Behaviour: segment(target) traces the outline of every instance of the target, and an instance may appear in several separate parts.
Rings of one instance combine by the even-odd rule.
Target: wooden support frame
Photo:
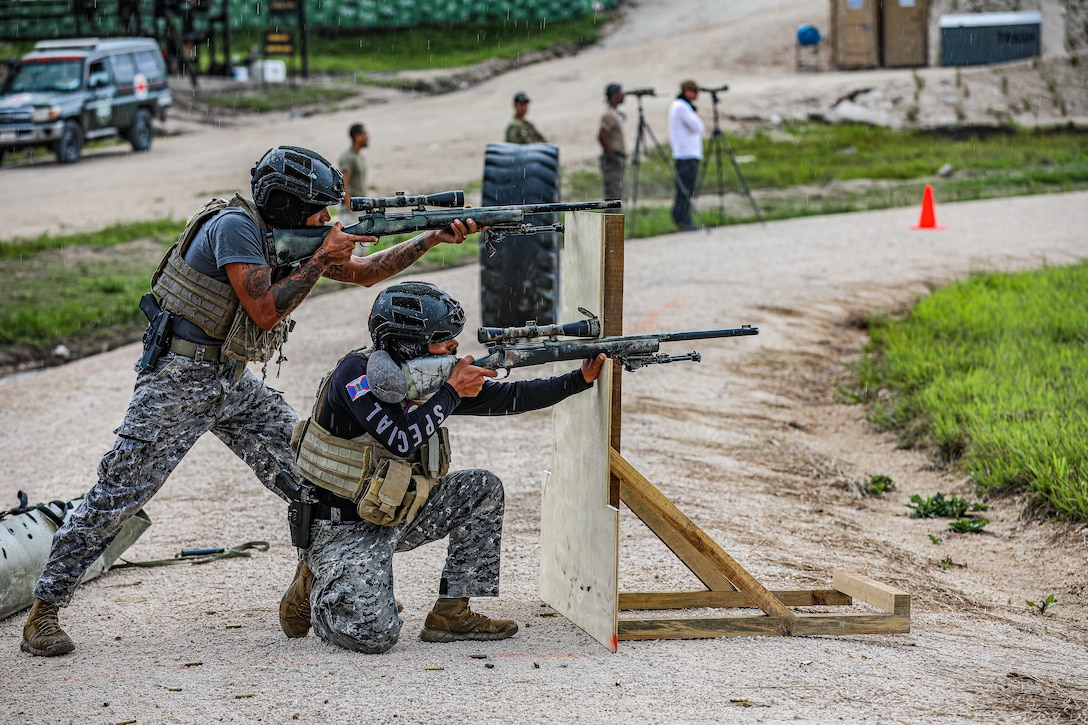
[[[556,438],[553,468],[554,483],[547,479],[542,507],[541,597],[614,652],[620,640],[709,638],[741,636],[842,635],[906,633],[910,631],[910,594],[847,570],[833,571],[831,589],[770,591],[692,521],[620,454],[620,367],[616,363],[598,382],[596,396],[576,396],[557,406],[552,422]],[[570,314],[576,304],[597,305],[602,311],[603,335],[622,335],[623,217],[616,215],[568,214],[568,252],[578,266],[565,275],[579,300],[572,299],[564,289],[564,315]],[[618,502],[622,501],[707,588],[697,592],[618,592]],[[758,615],[620,617],[620,611],[657,611],[681,609],[735,609],[758,608]],[[858,600],[879,611],[826,612],[794,612],[792,608],[851,606]]]

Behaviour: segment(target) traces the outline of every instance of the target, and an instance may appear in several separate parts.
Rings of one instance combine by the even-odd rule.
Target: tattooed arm
[[[286,276],[273,282],[271,266],[248,263],[228,263],[224,267],[231,284],[250,317],[262,329],[269,330],[298,306],[322,276],[341,282],[369,286],[386,279],[409,267],[429,249],[441,243],[461,244],[468,235],[479,230],[470,218],[466,223],[458,219],[446,230],[426,232],[390,248],[366,257],[354,257],[352,253],[357,242],[374,243],[376,238],[343,233],[340,223],[333,226],[316,252]],[[307,220],[315,227],[330,219],[324,210]]]
[[[331,265],[325,269],[324,276],[341,282],[369,286],[386,279],[406,269],[423,256],[426,251],[442,243],[459,244],[469,235],[478,231],[476,224],[469,218],[467,221],[456,220],[448,230],[439,230],[429,231],[389,248],[364,257],[351,257],[347,264]]]
[[[308,294],[321,276],[331,276],[329,269],[350,269],[355,266],[352,255],[356,242],[371,243],[376,242],[376,238],[344,233],[339,223],[330,229],[322,244],[313,255],[291,270],[289,274],[273,281],[273,268],[266,264],[257,264],[246,261],[232,262],[222,265],[230,283],[250,317],[261,329],[269,330],[296,308]],[[331,219],[325,208],[306,219],[307,226],[322,226]]]

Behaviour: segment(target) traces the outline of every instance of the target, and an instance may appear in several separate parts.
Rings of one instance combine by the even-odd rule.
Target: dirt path
[[[976,269],[1012,269],[1087,257],[1088,193],[939,206],[944,232],[910,232],[914,211],[898,210],[793,221],[630,242],[626,253],[625,320],[628,331],[758,324],[759,337],[702,344],[703,364],[666,366],[625,376],[624,454],[759,579],[771,587],[823,587],[835,568],[850,568],[910,591],[914,604],[910,635],[624,643],[613,656],[560,617],[547,617],[537,598],[539,472],[549,465],[548,414],[454,423],[455,466],[490,466],[508,488],[502,598],[487,606],[526,625],[516,638],[491,645],[428,646],[415,638],[441,566],[441,545],[403,555],[397,565],[398,594],[407,606],[405,637],[387,656],[367,657],[334,650],[313,639],[286,641],[276,628],[276,603],[293,567],[280,505],[217,440],[202,440],[147,509],[155,523],[128,553],[137,561],[170,556],[181,548],[269,540],[270,552],[208,566],[116,571],[84,587],[63,620],[80,645],[72,656],[50,661],[14,655],[21,617],[0,621],[0,638],[14,653],[0,665],[0,685],[14,704],[10,721],[73,720],[184,722],[211,719],[321,722],[382,713],[385,722],[486,721],[700,722],[802,719],[895,722],[1014,721],[1058,718],[1064,708],[1083,719],[1088,696],[1084,587],[1088,570],[1087,530],[1020,520],[1021,501],[994,501],[985,535],[948,534],[941,522],[909,520],[905,503],[910,494],[971,493],[961,476],[934,469],[923,453],[896,450],[890,439],[869,432],[860,409],[834,403],[834,387],[862,340],[852,322],[865,312],[902,306],[934,284]],[[7,501],[21,487],[35,500],[77,495],[86,485],[128,398],[136,349],[132,346],[50,370],[0,381],[0,439]],[[373,290],[355,290],[313,299],[304,306],[278,386],[303,410],[321,373],[346,347],[357,343]],[[624,590],[694,588],[695,581],[626,510],[621,529],[621,585]],[[467,267],[425,275],[466,302],[470,327],[478,324],[477,269]],[[899,489],[884,499],[861,498],[851,484],[875,473],[893,477]],[[1024,604],[1055,593],[1060,604],[1041,617]]]
[[[178,89],[179,120],[167,123],[178,135],[158,139],[149,154],[134,154],[120,146],[89,153],[77,166],[42,165],[6,166],[0,174],[0,196],[6,213],[2,238],[34,236],[42,232],[101,227],[118,221],[169,216],[183,220],[207,196],[248,189],[250,167],[270,146],[287,143],[310,147],[334,159],[346,144],[346,128],[363,119],[370,130],[369,177],[377,193],[385,195],[404,189],[417,192],[463,187],[480,180],[485,145],[501,139],[515,92],[525,89],[535,98],[529,117],[559,148],[564,165],[597,163],[596,133],[605,84],[616,80],[630,87],[654,87],[659,94],[645,101],[647,119],[663,144],[666,138],[666,110],[682,78],[693,77],[706,86],[730,85],[720,109],[727,134],[748,120],[851,117],[889,125],[902,125],[915,105],[918,124],[994,123],[995,112],[1026,125],[1088,119],[1088,89],[1081,71],[1057,61],[1047,77],[1027,63],[976,69],[933,68],[799,74],[794,68],[794,31],[803,22],[826,27],[828,5],[822,0],[682,0],[642,0],[629,9],[629,20],[598,46],[577,55],[525,67],[456,92],[438,96],[395,95],[383,90],[363,90],[359,107],[306,117],[274,113],[240,123],[236,117],[209,116],[194,125],[183,87]],[[631,135],[638,115],[632,101],[625,105]],[[1064,106],[1058,107],[1048,86],[1053,81],[1062,90]],[[699,111],[710,124],[711,103],[703,94]],[[1049,11],[1050,22],[1063,22],[1060,13]],[[1044,0],[1048,9],[1058,0]]]
[[[404,639],[388,654],[372,658],[329,648],[313,637],[286,641],[276,625],[276,605],[294,567],[281,506],[216,439],[202,440],[147,508],[154,524],[128,553],[135,561],[170,557],[180,549],[268,540],[269,552],[204,566],[117,570],[83,587],[62,620],[79,645],[68,657],[45,661],[16,652],[21,615],[0,622],[0,645],[9,648],[0,668],[9,722],[256,722],[376,720],[382,722],[781,722],[785,720],[903,722],[1031,722],[1088,717],[1088,638],[1084,589],[1088,576],[1088,529],[1021,520],[1022,501],[994,501],[985,535],[951,535],[941,522],[909,520],[905,503],[911,493],[971,493],[963,476],[935,469],[924,453],[898,450],[888,438],[869,432],[862,410],[836,402],[834,389],[864,339],[853,322],[868,312],[899,307],[944,281],[981,269],[1016,269],[1088,258],[1088,193],[937,206],[944,232],[911,232],[917,209],[815,218],[630,241],[625,259],[625,324],[628,332],[758,324],[759,337],[701,343],[702,364],[660,366],[624,378],[624,455],[761,581],[771,587],[827,587],[833,569],[849,568],[908,590],[914,599],[910,635],[624,642],[614,656],[539,603],[539,485],[551,451],[548,413],[451,424],[457,467],[487,466],[504,478],[507,494],[502,597],[480,608],[524,624],[515,639],[486,645],[428,645],[415,639],[442,565],[441,545],[406,554],[397,563],[398,595],[406,605]],[[75,496],[85,490],[130,396],[136,347],[130,346],[59,368],[0,380],[0,500],[13,503],[20,488],[36,501]],[[161,201],[191,206],[197,192],[217,191],[289,128],[310,133],[344,125],[344,115],[296,123],[270,122],[242,132],[206,131],[200,144],[173,138],[145,158],[91,158],[68,172],[158,169]],[[303,305],[281,377],[271,380],[297,409],[306,411],[320,374],[347,348],[362,342],[363,318],[375,291],[363,289],[316,297]],[[621,589],[696,588],[696,582],[625,509],[621,516]],[[386,132],[467,98],[495,97],[496,128],[521,77],[485,84],[478,94],[414,100],[375,120]],[[466,304],[469,330],[480,323],[476,266],[421,275],[449,290]],[[0,172],[5,204],[20,187],[59,177],[46,166]],[[876,473],[890,476],[899,488],[885,499],[861,498],[852,484]],[[21,197],[24,222],[58,217],[51,198]],[[128,215],[116,200],[139,195],[120,178],[98,196],[98,206]],[[1024,604],[1049,594],[1060,603],[1041,617]],[[521,72],[555,76],[574,72],[559,61]],[[373,155],[384,164],[405,150],[378,146]],[[427,179],[409,164],[397,171],[406,179]],[[781,3],[773,12],[788,15],[807,3]],[[481,100],[463,112],[480,124]]]

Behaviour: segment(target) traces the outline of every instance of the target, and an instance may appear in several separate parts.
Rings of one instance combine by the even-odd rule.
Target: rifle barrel
[[[708,339],[730,337],[755,335],[759,335],[759,328],[746,325],[744,325],[739,328],[666,333],[655,336],[660,338],[664,342]]]

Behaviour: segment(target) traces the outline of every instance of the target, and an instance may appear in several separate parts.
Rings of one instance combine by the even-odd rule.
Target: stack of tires
[[[558,323],[561,235],[554,231],[530,235],[507,236],[499,245],[495,254],[491,257],[482,243],[480,252],[482,325],[492,327],[520,326],[532,319],[541,325]],[[548,143],[525,144],[495,143],[486,147],[482,195],[482,207],[518,204],[554,203],[559,202],[560,188],[558,148]],[[560,223],[559,213],[528,215],[525,221],[539,225]]]

